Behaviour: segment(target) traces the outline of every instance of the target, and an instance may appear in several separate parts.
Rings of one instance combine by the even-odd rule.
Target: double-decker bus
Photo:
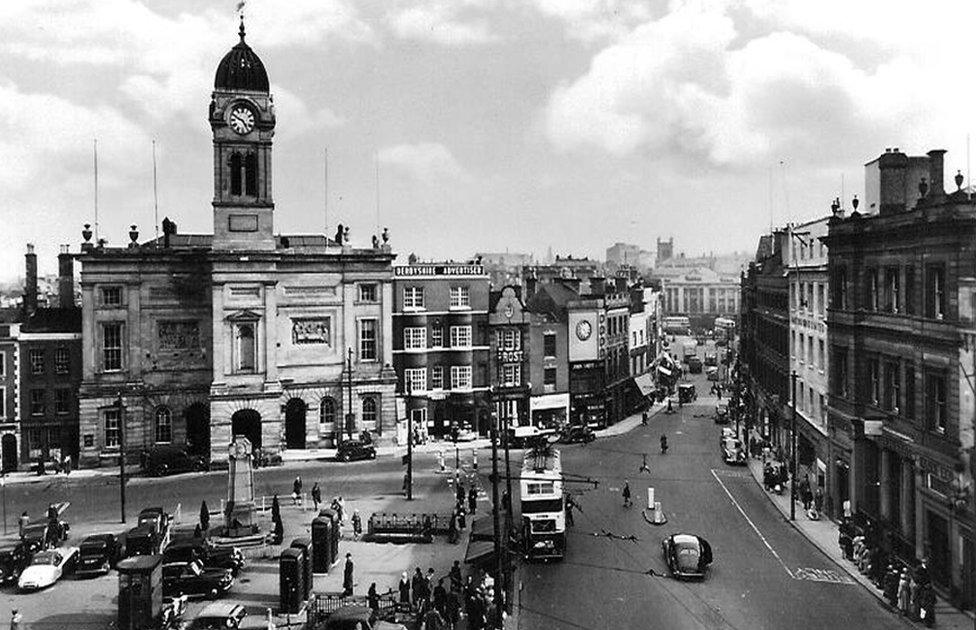
[[[527,560],[538,560],[563,559],[566,541],[565,509],[560,451],[545,445],[525,452],[520,478],[521,513],[522,517],[525,546],[524,552]]]
[[[733,319],[722,317],[717,317],[714,322],[714,336],[716,341],[726,341],[730,342],[734,340],[735,336],[735,329],[736,325]]]
[[[689,333],[690,327],[690,319],[686,316],[665,316],[662,321],[662,328],[665,333],[676,335],[685,335]]]

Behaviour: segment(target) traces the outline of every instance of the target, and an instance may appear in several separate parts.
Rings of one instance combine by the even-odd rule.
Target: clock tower
[[[239,30],[240,40],[222,59],[217,69],[209,114],[214,146],[214,230],[213,249],[218,250],[274,250],[272,179],[272,141],[275,124],[274,103],[270,93],[268,75],[262,62],[245,41],[243,19]]]

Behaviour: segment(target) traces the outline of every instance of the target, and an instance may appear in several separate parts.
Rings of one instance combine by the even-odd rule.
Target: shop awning
[[[494,533],[493,524],[493,519],[490,517],[483,517],[472,520],[471,524],[471,534],[470,539],[473,541],[493,541]]]
[[[642,395],[647,396],[653,394],[656,389],[652,378],[650,374],[641,374],[634,377],[634,382],[641,391]]]
[[[671,376],[673,372],[669,369],[663,366],[659,365],[657,369],[662,374],[666,376]]]
[[[466,554],[463,563],[468,564],[487,561],[493,557],[494,553],[494,543],[491,541],[477,541],[472,538],[469,542]]]

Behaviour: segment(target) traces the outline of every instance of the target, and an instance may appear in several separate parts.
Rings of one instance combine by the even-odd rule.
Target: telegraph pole
[[[121,522],[126,524],[126,496],[125,445],[125,407],[123,401],[122,393],[119,392],[116,403],[119,414],[119,431],[120,453],[119,463],[120,465],[120,500]]]
[[[491,424],[490,430],[492,457],[492,472],[491,476],[493,509],[493,535],[496,573],[494,583],[495,625],[498,629],[502,629],[502,600],[503,564],[499,507],[498,478],[498,443],[497,426],[498,420],[496,414],[490,413],[490,420]]]
[[[413,438],[412,411],[410,408],[410,402],[412,398],[412,382],[405,376],[407,380],[407,400],[405,405],[407,414],[407,452],[406,493],[406,497],[409,502],[413,499],[412,492],[412,466]]]
[[[792,405],[791,438],[791,480],[790,497],[791,501],[790,508],[790,520],[794,522],[796,518],[795,509],[796,502],[797,448],[797,412],[796,389],[796,383],[798,375],[794,369],[791,373]]]

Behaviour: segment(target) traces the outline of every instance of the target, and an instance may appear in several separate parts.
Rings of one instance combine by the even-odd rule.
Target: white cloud
[[[568,34],[574,38],[586,42],[601,40],[622,35],[638,24],[648,19],[650,12],[646,2],[635,0],[533,0],[535,7],[543,14],[560,20],[565,24]]]
[[[403,144],[382,148],[378,153],[378,158],[381,163],[392,165],[406,172],[416,179],[430,184],[442,178],[461,179],[466,178],[466,173],[447,147],[441,143],[429,143]]]
[[[555,89],[545,112],[545,127],[551,141],[563,150],[595,145],[618,157],[638,152],[671,157],[686,156],[725,166],[747,166],[789,156],[794,160],[816,166],[859,160],[885,146],[942,143],[955,125],[956,134],[968,121],[961,103],[972,102],[972,89],[947,75],[953,66],[932,72],[932,59],[892,47],[876,63],[855,63],[852,51],[841,52],[815,39],[815,35],[775,28],[757,32],[754,23],[748,35],[738,28],[724,2],[676,2],[669,13],[659,19],[648,21],[598,52],[584,75]],[[770,13],[774,28],[778,18]]]
[[[401,38],[433,42],[444,45],[463,45],[482,44],[496,40],[484,18],[464,20],[461,15],[466,5],[462,2],[436,1],[395,9],[388,14],[387,20],[394,34]]]
[[[292,92],[279,85],[271,85],[274,97],[276,117],[288,121],[288,125],[283,127],[282,131],[287,135],[300,135],[316,129],[327,128],[335,128],[345,124],[346,120],[327,107],[322,106],[315,110],[311,110],[302,99]]]

